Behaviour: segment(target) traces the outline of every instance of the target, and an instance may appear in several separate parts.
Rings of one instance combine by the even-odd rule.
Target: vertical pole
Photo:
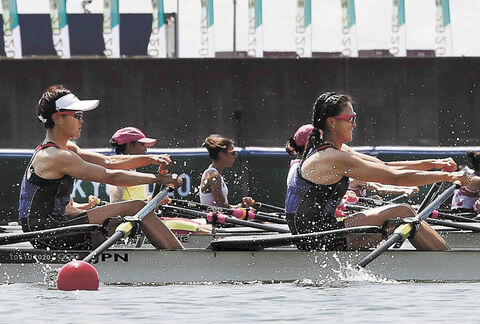
[[[179,0],[177,0],[177,7],[176,12],[175,27],[176,25],[175,32],[175,57],[179,58]]]
[[[237,57],[236,40],[236,14],[237,4],[237,0],[233,0],[233,57]]]

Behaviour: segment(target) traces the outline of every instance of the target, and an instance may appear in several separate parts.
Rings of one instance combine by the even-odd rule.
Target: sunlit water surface
[[[288,322],[365,323],[421,323],[425,322],[448,323],[458,322],[467,323],[480,323],[480,282],[435,283],[429,282],[399,282],[378,278],[352,275],[340,277],[334,280],[322,281],[302,280],[292,283],[267,284],[258,282],[239,284],[214,283],[153,286],[100,285],[99,291],[81,291],[67,292],[59,291],[51,284],[18,284],[0,285],[0,323],[99,323],[109,321],[120,323],[158,323],[162,322],[191,323]]]

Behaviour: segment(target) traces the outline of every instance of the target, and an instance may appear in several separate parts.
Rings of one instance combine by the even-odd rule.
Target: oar
[[[362,260],[355,266],[364,267],[374,260],[381,254],[395,244],[408,238],[412,232],[416,223],[420,221],[424,220],[431,214],[433,210],[437,208],[447,199],[451,196],[458,185],[454,184],[446,190],[431,203],[422,210],[416,217],[410,218],[410,221],[403,224],[396,228],[394,232],[391,237],[366,257]],[[409,219],[403,219],[404,221],[408,221]]]
[[[174,206],[184,207],[189,209],[193,208],[198,209],[205,211],[219,212],[227,215],[231,215],[237,218],[242,219],[250,219],[254,218],[257,220],[266,221],[279,224],[285,224],[287,223],[285,219],[279,217],[274,214],[258,212],[257,213],[253,213],[243,208],[235,208],[233,209],[216,206],[211,206],[191,201],[182,200],[174,199],[169,199],[169,203]]]
[[[275,247],[296,244],[308,240],[319,240],[330,235],[340,236],[355,233],[382,233],[382,228],[375,226],[359,226],[357,227],[352,227],[304,234],[298,234],[294,235],[290,234],[263,235],[257,236],[232,236],[218,239],[211,242],[207,249],[211,249],[216,251],[221,250],[242,250],[252,251],[270,247]]]
[[[263,208],[267,210],[269,210],[275,212],[285,213],[285,208],[280,207],[271,205],[265,203],[259,202],[254,202],[253,207],[256,208]]]
[[[130,217],[129,221],[123,223],[118,226],[114,234],[102,244],[93,251],[81,261],[74,260],[64,265],[60,271],[57,278],[57,288],[60,290],[98,290],[99,281],[98,274],[94,267],[88,263],[95,257],[99,255],[110,247],[123,237],[128,237],[135,225],[143,220],[148,214],[154,210],[161,201],[167,197],[168,193],[174,190],[172,187],[168,186],[162,190],[153,198],[139,211],[132,217]]]
[[[390,204],[394,203],[403,198],[406,198],[410,195],[403,193],[405,194],[398,195],[400,196],[395,197],[390,200],[387,201],[388,204]]]
[[[78,234],[88,233],[96,231],[101,231],[104,229],[102,225],[96,224],[84,224],[82,225],[75,225],[58,228],[37,231],[17,233],[7,234],[0,236],[0,245],[12,244],[17,243],[24,242],[36,239],[49,239],[68,236]]]
[[[166,211],[189,216],[201,218],[205,218],[209,221],[213,223],[217,222],[222,224],[227,223],[261,229],[263,230],[282,233],[288,233],[291,231],[285,228],[248,221],[243,220],[228,216],[220,213],[210,212],[209,213],[198,211],[188,209],[176,206],[162,205],[161,209]]]
[[[433,183],[430,188],[422,202],[417,211],[419,213],[429,204],[431,200],[438,192],[441,186],[442,182],[436,182],[438,183]]]
[[[458,229],[469,230],[476,232],[480,232],[480,226],[475,226],[474,223],[468,224],[455,222],[430,218],[425,219],[429,224],[446,226],[449,227]]]
[[[473,213],[464,213],[458,214],[452,213],[446,213],[435,210],[431,214],[430,218],[437,219],[446,219],[454,221],[466,222],[475,223],[480,223],[480,220],[472,218],[477,215]],[[471,215],[472,217],[466,217],[463,215]]]

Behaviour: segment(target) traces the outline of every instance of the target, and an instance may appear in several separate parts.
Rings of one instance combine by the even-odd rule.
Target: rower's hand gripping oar
[[[459,185],[455,184],[446,190],[420,212],[416,217],[410,218],[404,218],[403,220],[405,223],[396,228],[394,232],[391,237],[366,257],[362,260],[355,265],[361,267],[365,267],[374,260],[381,254],[395,244],[408,238],[414,233],[421,220],[424,220],[447,199],[452,195],[454,191]]]
[[[102,253],[122,238],[125,238],[129,236],[137,223],[139,223],[159,205],[161,201],[165,199],[169,193],[175,189],[167,185],[167,187],[161,191],[153,198],[139,211],[132,217],[129,217],[127,222],[120,224],[113,235],[82,260],[74,260],[64,265],[59,272],[57,279],[57,288],[60,290],[98,290],[99,282],[98,272],[96,270],[89,262],[95,257]]]

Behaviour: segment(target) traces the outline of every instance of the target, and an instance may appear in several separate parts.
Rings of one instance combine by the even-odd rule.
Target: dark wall
[[[36,118],[36,104],[43,90],[50,84],[63,83],[81,98],[98,98],[101,102],[100,108],[87,114],[79,145],[89,147],[107,147],[110,136],[120,127],[129,125],[140,127],[150,136],[160,138],[157,147],[197,147],[208,134],[216,132],[232,137],[241,146],[282,146],[300,125],[310,121],[312,103],[320,92],[330,90],[345,91],[355,98],[358,121],[352,145],[478,145],[480,136],[480,112],[476,108],[480,93],[480,58],[362,58],[358,59],[336,58],[296,59],[113,59],[93,58],[64,60],[56,59],[0,59],[0,97],[2,104],[0,115],[3,124],[0,128],[0,148],[31,148],[41,141],[45,132]]]

